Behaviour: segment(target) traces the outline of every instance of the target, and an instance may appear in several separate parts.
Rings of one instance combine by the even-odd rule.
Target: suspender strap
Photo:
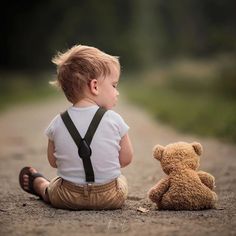
[[[103,116],[106,111],[106,109],[105,109],[101,107],[100,107],[95,114],[92,120],[86,133],[84,138],[89,146],[90,146],[92,139],[101,120]]]
[[[96,112],[92,120],[86,133],[84,138],[82,138],[75,126],[69,115],[67,111],[66,111],[60,115],[65,125],[74,141],[78,148],[78,152],[80,157],[82,159],[86,177],[86,182],[94,182],[94,173],[90,157],[92,153],[90,146],[93,137],[101,120],[103,116],[106,111],[105,109],[100,107]]]
[[[65,111],[65,112],[61,114],[61,117],[66,127],[70,134],[77,146],[78,148],[80,144],[80,143],[82,139],[82,138],[74,124],[71,119],[67,111]]]

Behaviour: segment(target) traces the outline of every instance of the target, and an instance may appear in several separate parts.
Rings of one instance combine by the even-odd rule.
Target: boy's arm
[[[128,134],[127,134],[123,136],[120,142],[121,149],[120,150],[119,155],[119,159],[121,167],[121,168],[126,166],[131,163],[133,156],[133,150],[131,142],[129,138]]]
[[[48,141],[48,148],[47,150],[48,160],[50,164],[53,168],[57,168],[56,159],[54,155],[55,148],[54,143],[53,141],[49,140]]]

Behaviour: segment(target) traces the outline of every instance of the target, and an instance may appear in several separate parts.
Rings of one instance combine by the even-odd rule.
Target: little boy
[[[117,89],[120,73],[120,65],[117,57],[112,56],[105,53],[96,48],[82,45],[76,45],[64,53],[60,53],[54,57],[53,61],[57,66],[57,80],[55,83],[60,86],[66,97],[73,105],[65,112],[56,116],[52,121],[46,131],[48,138],[48,160],[51,166],[57,169],[57,177],[50,182],[32,167],[24,167],[19,174],[19,179],[22,189],[29,193],[37,195],[46,202],[57,208],[68,209],[114,209],[121,208],[127,198],[128,190],[126,179],[121,173],[120,168],[127,166],[131,162],[133,155],[132,146],[128,134],[129,128],[120,115],[111,110],[116,104],[119,93]]]

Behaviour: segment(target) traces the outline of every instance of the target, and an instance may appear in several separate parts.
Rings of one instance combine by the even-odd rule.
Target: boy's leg
[[[36,193],[37,193],[42,197],[45,202],[50,203],[49,198],[47,193],[46,190],[49,184],[49,181],[42,177],[36,177],[33,183],[33,187]],[[23,177],[24,182],[23,183],[24,189],[29,190],[29,175],[25,174]],[[32,173],[37,173],[36,169],[35,169],[31,167],[29,170]]]

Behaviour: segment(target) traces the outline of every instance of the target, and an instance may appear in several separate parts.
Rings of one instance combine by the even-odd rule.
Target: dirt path
[[[18,172],[24,165],[31,165],[37,168],[49,178],[55,177],[56,172],[47,164],[46,155],[46,138],[43,132],[51,119],[55,114],[64,110],[69,105],[60,99],[55,99],[45,103],[41,103],[13,108],[0,116],[0,177],[1,182],[0,201],[0,235],[66,235],[116,235],[120,234],[125,235],[236,235],[236,182],[236,147],[212,140],[189,136],[185,136],[161,124],[156,123],[144,112],[124,102],[118,106],[116,110],[121,113],[131,128],[130,133],[135,152],[135,158],[132,164],[123,170],[129,182],[129,197],[125,206],[122,210],[108,211],[70,211],[54,209],[21,190],[18,185]],[[146,192],[164,175],[158,162],[152,158],[151,152],[154,145],[158,143],[163,145],[180,140],[201,142],[204,148],[204,152],[201,161],[201,169],[209,172],[216,177],[216,191],[219,196],[218,209],[203,211],[182,211],[178,212],[172,211],[157,211],[154,206],[146,197]],[[150,210],[146,213],[138,212],[137,207],[143,207]]]

